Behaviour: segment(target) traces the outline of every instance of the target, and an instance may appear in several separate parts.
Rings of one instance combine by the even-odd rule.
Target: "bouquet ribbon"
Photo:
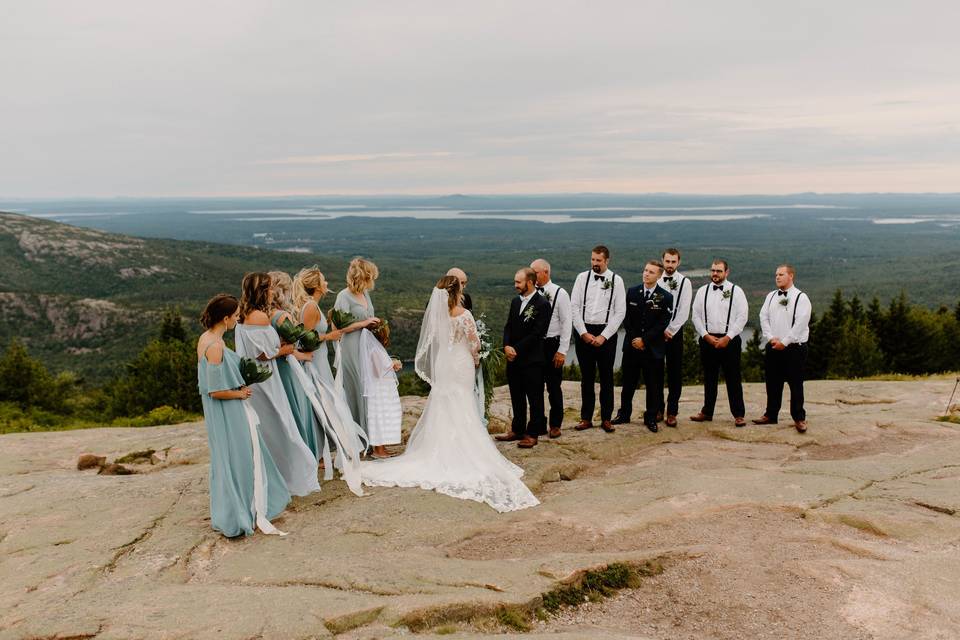
[[[289,534],[279,530],[271,524],[267,518],[266,477],[263,462],[258,428],[259,424],[259,417],[248,400],[244,399],[242,403],[247,419],[252,446],[254,473],[254,491],[253,504],[256,527],[265,534],[285,536]]]

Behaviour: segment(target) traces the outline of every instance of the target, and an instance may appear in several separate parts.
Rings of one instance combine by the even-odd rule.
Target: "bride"
[[[482,423],[474,397],[475,370],[478,363],[480,344],[473,316],[461,306],[462,294],[459,279],[447,275],[438,281],[425,312],[415,359],[416,374],[432,386],[427,403],[402,455],[388,459],[361,463],[362,482],[372,486],[421,487],[458,498],[484,502],[501,513],[536,506],[539,502],[521,480],[523,470],[500,455]]]

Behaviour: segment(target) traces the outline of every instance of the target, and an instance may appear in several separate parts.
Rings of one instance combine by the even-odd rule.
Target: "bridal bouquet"
[[[344,329],[357,321],[357,318],[350,313],[337,309],[331,309],[328,314],[328,319],[331,324],[333,324],[336,329]]]
[[[486,315],[481,312],[475,319],[478,337],[480,341],[480,350],[479,357],[482,362],[486,363],[488,359],[492,358],[491,363],[498,364],[503,357],[502,351],[496,348],[490,336],[490,331],[486,321]]]
[[[315,330],[305,330],[298,340],[298,351],[305,353],[310,353],[316,351],[323,343],[319,333]]]
[[[294,325],[289,318],[277,324],[277,331],[280,337],[282,343],[296,344],[305,331],[304,325],[300,324]]]
[[[272,376],[272,370],[265,364],[247,357],[242,357],[239,367],[241,376],[247,386],[265,381]]]

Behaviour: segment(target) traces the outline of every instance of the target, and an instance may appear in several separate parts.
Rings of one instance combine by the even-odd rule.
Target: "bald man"
[[[569,349],[572,329],[572,316],[570,298],[567,292],[551,280],[551,266],[545,259],[539,258],[530,263],[536,275],[536,289],[551,305],[550,320],[544,341],[544,379],[550,406],[548,425],[549,438],[557,438],[561,436],[561,426],[563,415],[562,374],[566,355]]]
[[[455,277],[460,281],[461,289],[463,293],[463,298],[461,304],[463,308],[472,312],[473,307],[472,304],[472,300],[469,294],[465,291],[468,281],[466,273],[461,269],[457,267],[451,267],[445,275]]]

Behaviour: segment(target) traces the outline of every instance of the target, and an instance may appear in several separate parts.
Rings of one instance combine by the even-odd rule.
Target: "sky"
[[[0,0],[0,197],[239,196],[243,195],[648,192],[719,194],[821,192],[958,192],[960,186],[960,1],[783,1],[447,0],[282,0],[262,1]]]

